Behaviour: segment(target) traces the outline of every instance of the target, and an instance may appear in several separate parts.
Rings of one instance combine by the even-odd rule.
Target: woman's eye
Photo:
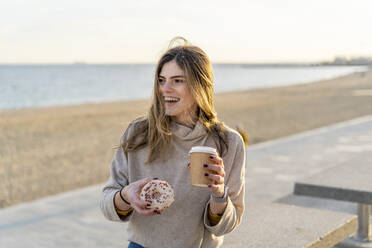
[[[182,79],[175,79],[175,83],[183,83],[185,81]]]
[[[159,84],[162,84],[166,81],[164,79],[158,79]]]

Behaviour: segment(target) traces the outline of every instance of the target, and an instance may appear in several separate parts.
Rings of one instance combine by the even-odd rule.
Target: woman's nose
[[[171,91],[173,87],[172,82],[171,82],[167,80],[168,81],[164,81],[166,82],[162,85],[162,89],[165,91]]]

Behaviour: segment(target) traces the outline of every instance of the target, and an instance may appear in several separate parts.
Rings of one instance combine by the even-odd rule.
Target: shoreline
[[[150,100],[133,100],[102,103],[91,103],[76,105],[21,109],[0,111],[0,185],[0,208],[81,187],[104,182],[108,179],[109,167],[114,151],[112,147],[118,144],[121,135],[130,121],[146,113]],[[255,144],[367,115],[372,114],[372,70],[364,72],[355,72],[348,75],[311,83],[220,93],[216,94],[215,105],[220,120],[234,129],[238,124],[245,129],[250,139],[250,144]]]
[[[370,70],[372,69],[372,67],[367,65],[327,65],[293,64],[216,64],[219,65],[230,66],[241,68],[245,68],[245,67],[258,69],[273,68],[306,68],[310,67],[312,68],[317,67],[321,68],[328,67],[336,67],[334,68],[343,67],[356,67],[359,69],[354,69],[354,71],[342,72],[344,73],[339,72],[338,75],[323,75],[323,77],[316,77],[312,79],[302,79],[298,78],[296,81],[292,79],[287,81],[286,83],[279,83],[270,84],[264,87],[260,87],[254,84],[249,88],[242,88],[238,87],[234,89],[228,90],[224,90],[216,92],[216,94],[231,93],[239,91],[253,90],[260,89],[269,89],[279,87],[293,86],[302,84],[306,84],[320,81],[324,81],[328,80],[335,79],[346,76],[352,74]],[[20,110],[49,108],[60,107],[70,107],[82,105],[99,104],[118,102],[145,101],[152,96],[145,98],[121,99],[114,100],[110,99],[93,100],[85,99],[81,102],[71,103],[58,103],[54,105],[47,105],[47,103],[35,103],[34,101],[35,106],[14,107],[12,108],[0,108],[0,113],[4,112],[15,111]],[[291,78],[291,74],[287,77]]]

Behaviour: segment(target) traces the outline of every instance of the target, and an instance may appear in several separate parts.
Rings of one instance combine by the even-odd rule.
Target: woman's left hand
[[[204,173],[206,177],[212,180],[212,183],[208,185],[208,187],[213,195],[216,197],[223,197],[224,193],[224,182],[225,172],[222,158],[221,158],[217,155],[211,155],[210,158],[211,163],[203,165],[210,170],[214,172],[215,173]]]

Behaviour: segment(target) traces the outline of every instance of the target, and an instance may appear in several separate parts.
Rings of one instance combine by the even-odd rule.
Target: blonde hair
[[[214,139],[218,150],[221,155],[228,149],[227,144],[224,125],[217,120],[217,115],[214,108],[214,87],[212,66],[208,57],[204,51],[198,47],[192,45],[185,39],[181,37],[176,37],[171,41],[167,51],[161,57],[157,63],[154,80],[154,86],[152,103],[146,118],[140,121],[136,122],[133,133],[126,139],[122,145],[124,152],[134,151],[148,145],[149,151],[147,163],[149,163],[156,159],[157,155],[166,148],[170,148],[172,134],[169,129],[170,117],[165,115],[165,111],[162,97],[159,90],[159,76],[164,64],[174,60],[183,71],[191,93],[195,100],[198,107],[196,115],[198,119],[204,126]],[[181,40],[183,44],[172,47],[172,45]]]

